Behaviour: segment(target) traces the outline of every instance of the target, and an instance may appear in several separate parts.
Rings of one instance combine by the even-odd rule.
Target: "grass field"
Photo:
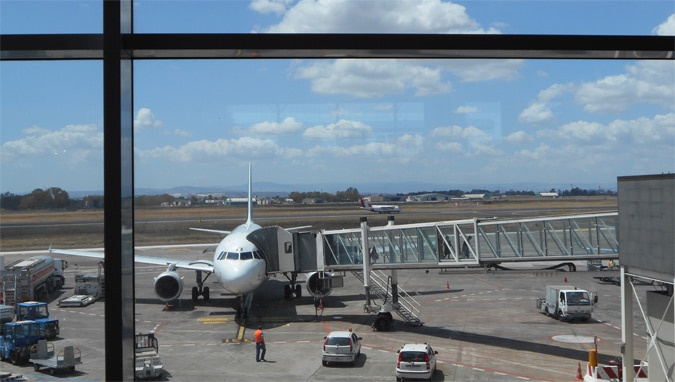
[[[75,211],[36,211],[24,212],[2,211],[0,218],[0,251],[42,250],[51,246],[61,248],[94,248],[103,247],[103,210],[79,210]],[[141,208],[135,210],[135,246],[219,242],[220,236],[188,229],[194,227],[229,230],[242,223],[246,217],[246,206],[215,206],[211,207],[167,208]],[[617,198],[602,196],[550,199],[531,197],[513,197],[485,204],[467,203],[457,204],[445,202],[401,203],[402,213],[394,215],[396,224],[402,224],[471,218],[488,214],[500,217],[500,211],[519,209],[540,211],[539,215],[559,215],[617,210]],[[357,208],[356,204],[339,204],[254,206],[254,220],[262,226],[281,225],[288,227],[311,225],[313,230],[351,228],[358,228],[360,216],[366,216],[371,226],[386,225],[387,215],[371,214]]]

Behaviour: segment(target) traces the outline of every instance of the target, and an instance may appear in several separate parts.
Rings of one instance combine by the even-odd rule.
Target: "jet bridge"
[[[394,225],[394,216],[389,216],[389,225],[378,227],[368,227],[366,219],[362,218],[361,228],[336,230],[323,230],[317,236],[317,259],[323,260],[323,264],[318,264],[320,270],[350,270],[361,269],[365,258],[372,269],[451,268],[474,266],[487,266],[520,262],[555,261],[565,262],[583,260],[592,261],[618,259],[619,248],[616,230],[618,212],[596,214],[544,217],[525,219],[471,219],[400,225]]]
[[[359,229],[323,230],[317,235],[316,242],[318,269],[326,273],[351,271],[364,285],[366,298],[364,312],[379,313],[372,326],[378,330],[390,330],[392,319],[391,312],[397,313],[406,324],[422,325],[420,318],[421,306],[414,298],[398,287],[397,269],[432,268],[503,267],[499,264],[519,262],[558,261],[569,266],[571,271],[576,269],[573,261],[586,260],[593,262],[618,258],[619,249],[616,229],[618,213],[611,213],[532,218],[528,219],[470,219],[399,225],[394,225],[394,217],[390,216],[387,226],[380,227],[369,227],[364,216]],[[390,276],[384,275],[383,270],[390,270]]]
[[[619,248],[616,229],[618,212],[606,213],[518,219],[469,219],[400,225],[394,225],[394,216],[390,216],[386,226],[370,227],[365,217],[361,218],[360,228],[292,233],[278,226],[263,228],[252,233],[247,237],[259,247],[265,256],[269,273],[282,273],[288,275],[293,288],[298,272],[313,273],[319,285],[334,287],[342,285],[342,276],[350,270],[364,285],[366,297],[364,312],[379,313],[374,325],[379,330],[389,330],[392,311],[398,314],[407,324],[420,325],[420,304],[398,286],[397,269],[433,268],[446,269],[476,267],[499,267],[517,262],[558,261],[575,270],[574,261],[585,260],[592,262],[619,259]],[[389,270],[390,276],[383,272]]]

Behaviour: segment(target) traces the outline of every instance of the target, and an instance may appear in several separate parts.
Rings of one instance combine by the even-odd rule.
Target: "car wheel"
[[[322,361],[322,365],[324,366],[328,366],[328,362],[326,361]]]

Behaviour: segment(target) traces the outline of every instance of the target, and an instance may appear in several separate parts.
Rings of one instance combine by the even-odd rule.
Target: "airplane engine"
[[[156,294],[162,301],[167,302],[175,300],[181,295],[183,288],[183,281],[184,277],[175,271],[166,271],[154,278],[154,290]]]
[[[329,272],[324,272],[321,271],[317,272],[311,272],[306,274],[306,288],[311,295],[317,298],[322,298],[328,296],[332,291],[332,287],[331,278],[333,274]]]

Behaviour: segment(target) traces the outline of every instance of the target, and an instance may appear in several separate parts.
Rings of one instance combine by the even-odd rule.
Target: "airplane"
[[[213,274],[224,290],[241,298],[236,314],[236,318],[246,318],[251,305],[253,294],[273,272],[268,272],[264,253],[248,238],[251,233],[263,228],[253,221],[252,192],[252,171],[249,163],[248,208],[246,221],[231,231],[197,228],[190,228],[194,230],[226,235],[216,247],[212,260],[186,260],[149,256],[134,255],[134,261],[140,263],[167,266],[166,270],[154,278],[154,291],[160,300],[166,303],[168,308],[169,303],[178,300],[183,290],[184,277],[176,271],[182,269],[196,271],[196,285],[191,289],[192,301],[197,301],[200,295],[206,301],[210,301],[210,288],[204,285],[207,278]],[[327,296],[331,290],[316,283],[320,272],[310,272],[306,274],[306,289],[316,298]],[[104,253],[90,251],[50,249],[50,253],[104,259]],[[297,272],[292,272],[289,285],[285,285],[285,297],[295,296],[301,297],[301,287],[297,283]],[[311,226],[285,228],[289,231],[305,229]],[[203,272],[206,276],[202,277]]]
[[[400,207],[396,205],[376,205],[370,204],[369,200],[360,196],[361,208],[372,212],[376,212],[381,214],[384,213],[400,213]]]

